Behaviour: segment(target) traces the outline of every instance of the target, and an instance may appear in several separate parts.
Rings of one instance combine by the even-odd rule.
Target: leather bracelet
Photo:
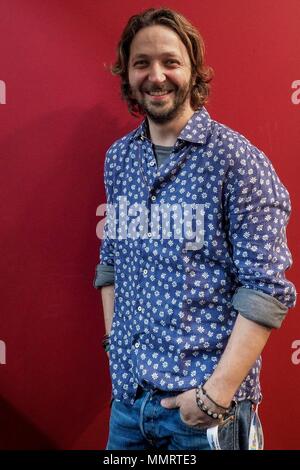
[[[230,409],[225,407],[221,405],[220,405],[213,400],[208,394],[206,390],[205,391],[204,386],[201,387],[202,392],[215,406],[224,410],[226,411],[224,412],[228,412],[229,410]]]
[[[201,386],[200,386],[196,388],[196,402],[199,409],[209,416],[211,418],[217,420],[221,420],[228,410],[225,411],[221,413],[215,412],[217,411],[212,410],[206,405],[201,397],[201,391],[204,396],[203,390]]]

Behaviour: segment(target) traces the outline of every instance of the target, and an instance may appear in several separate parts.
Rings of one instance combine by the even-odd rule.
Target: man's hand
[[[182,393],[174,397],[164,398],[166,399],[161,400],[161,405],[166,408],[171,409],[176,408],[180,408],[180,416],[183,422],[190,426],[196,426],[200,428],[205,428],[212,427],[219,424],[219,420],[211,418],[205,413],[201,411],[197,405],[196,400],[196,389],[193,389]]]

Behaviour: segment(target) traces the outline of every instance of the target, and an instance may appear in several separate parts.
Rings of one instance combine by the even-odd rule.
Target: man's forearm
[[[239,314],[227,345],[217,367],[212,375],[206,383],[205,388],[209,395],[218,403],[226,407],[231,401],[235,393],[253,365],[261,353],[271,333],[271,329],[267,328],[245,318]]]
[[[110,334],[113,316],[114,308],[114,296],[115,298],[114,289],[114,285],[108,285],[110,286],[105,286],[101,288],[101,292],[103,309],[105,325],[106,334]]]

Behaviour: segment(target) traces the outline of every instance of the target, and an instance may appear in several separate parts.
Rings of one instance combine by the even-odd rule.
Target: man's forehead
[[[162,55],[181,55],[187,52],[183,43],[177,33],[170,28],[158,25],[154,25],[142,29],[137,33],[132,42],[130,50],[132,56],[139,54],[150,55],[154,52],[158,52]]]

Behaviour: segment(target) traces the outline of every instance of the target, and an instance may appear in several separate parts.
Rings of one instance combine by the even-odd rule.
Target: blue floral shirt
[[[238,313],[256,321],[258,316],[266,325],[273,309],[277,316],[279,326],[288,309],[295,305],[295,287],[285,277],[285,272],[291,265],[291,256],[287,246],[286,229],[291,209],[289,195],[265,154],[250,143],[244,136],[211,119],[206,109],[202,107],[195,112],[180,134],[169,158],[157,169],[152,142],[147,138],[147,120],[136,129],[113,144],[106,154],[104,179],[108,204],[118,207],[118,220],[121,227],[127,210],[127,225],[132,219],[129,208],[137,204],[145,206],[150,212],[153,205],[168,207],[202,205],[202,244],[189,249],[190,233],[164,233],[161,226],[159,236],[153,237],[151,221],[140,237],[111,236],[107,221],[105,228],[106,237],[100,246],[100,266],[114,266],[115,284],[115,306],[110,338],[110,367],[114,398],[133,405],[137,386],[145,381],[162,390],[185,391],[204,383],[214,371],[230,337]],[[251,399],[257,403],[261,397],[259,378],[262,358],[258,358],[236,393],[235,399]],[[170,211],[170,229],[174,228],[182,214]]]

